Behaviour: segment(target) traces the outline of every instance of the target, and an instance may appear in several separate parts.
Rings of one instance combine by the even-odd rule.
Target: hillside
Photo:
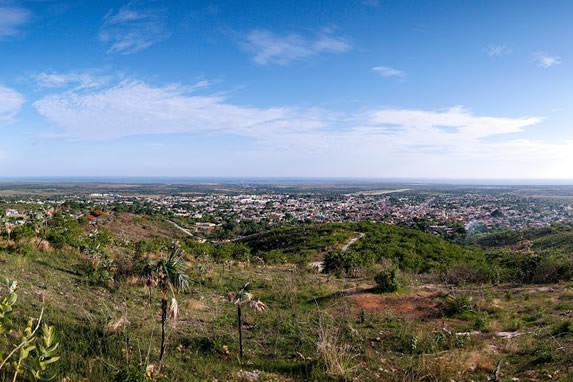
[[[279,250],[286,254],[305,252],[316,254],[324,253],[325,251],[339,247],[352,238],[354,234],[354,224],[334,224],[312,224],[294,227],[279,228],[240,239],[239,241],[247,245],[254,254],[258,254],[275,250]]]
[[[573,226],[560,224],[556,224],[551,226],[545,227],[524,229],[517,231],[505,231],[482,235],[475,239],[476,244],[485,249],[516,248],[526,247],[535,251],[544,251],[548,250],[563,253],[569,254],[573,253]]]
[[[314,256],[324,256],[327,252],[340,249],[350,240],[360,234],[360,238],[347,249],[358,256],[373,262],[379,262],[384,258],[394,261],[402,269],[419,273],[433,271],[442,270],[454,264],[469,262],[482,262],[486,260],[482,252],[474,248],[465,247],[449,242],[442,238],[416,230],[387,224],[362,222],[358,223],[313,224],[296,227],[282,228],[250,236],[240,240],[249,247],[254,254],[264,256],[264,252],[279,251],[286,254],[308,253]]]
[[[182,253],[184,272],[191,280],[188,290],[158,289],[160,273],[148,279],[147,267],[166,258],[169,240],[150,240],[134,227],[162,227],[152,219],[136,216],[120,215],[97,223],[116,240],[94,233],[81,235],[61,247],[33,245],[39,238],[20,236],[0,240],[5,250],[0,250],[0,279],[16,279],[20,285],[12,319],[16,328],[6,336],[0,335],[0,353],[15,345],[28,317],[37,317],[44,306],[44,323],[55,326],[60,359],[50,367],[58,381],[278,381],[400,381],[487,380],[501,363],[501,380],[553,380],[557,374],[569,379],[570,357],[560,349],[573,347],[573,323],[570,318],[573,294],[571,275],[546,273],[552,263],[528,253],[490,248],[486,251],[447,242],[436,236],[401,227],[373,223],[321,224],[281,228],[227,243],[198,243],[187,237],[181,244],[191,252]],[[280,251],[286,263],[248,263],[244,253],[229,252],[232,261],[217,260],[216,251],[225,246],[243,246],[258,256]],[[237,327],[237,306],[229,302],[229,292],[235,292],[248,281],[254,299],[245,303],[241,315],[244,358],[240,360]],[[329,274],[318,273],[301,263],[296,268],[288,259],[302,260],[301,252],[343,262],[342,271],[334,266]],[[162,295],[177,300],[176,318],[167,319],[167,343],[164,361],[159,363]],[[397,293],[381,293],[373,277],[388,268],[388,260],[399,267]],[[569,232],[551,230],[536,237],[539,243],[549,243],[555,235]],[[139,246],[120,238],[129,231],[136,234],[130,240],[146,240]],[[10,367],[0,370],[0,380],[13,380]],[[542,286],[526,284],[537,280],[526,275],[545,276]],[[59,230],[67,225],[60,221],[49,229]],[[8,291],[0,285],[0,300]],[[344,272],[348,263],[352,272]]]
[[[134,242],[146,239],[168,239],[170,240],[184,238],[187,236],[179,230],[175,226],[164,219],[122,212],[123,213],[110,213],[104,215],[98,225],[99,229],[109,231],[115,239],[122,240],[128,240]]]

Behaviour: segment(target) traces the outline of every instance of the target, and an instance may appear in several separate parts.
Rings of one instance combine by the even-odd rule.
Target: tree
[[[258,312],[264,311],[267,307],[263,302],[259,300],[255,301],[252,294],[247,292],[250,286],[250,282],[246,282],[236,293],[232,292],[228,294],[229,301],[237,306],[238,329],[239,335],[239,348],[240,350],[239,355],[242,363],[243,356],[242,325],[242,305],[246,304],[253,309]]]
[[[159,289],[161,301],[161,343],[159,361],[161,363],[165,354],[166,336],[166,325],[168,312],[171,319],[177,320],[178,306],[175,297],[175,291],[183,291],[188,288],[190,281],[189,277],[185,272],[185,261],[179,254],[180,250],[176,245],[172,245],[169,251],[169,256],[166,258],[162,258],[150,264],[146,267],[145,272],[148,278],[150,288],[155,285]],[[168,298],[170,292],[171,294],[171,303],[168,310]]]

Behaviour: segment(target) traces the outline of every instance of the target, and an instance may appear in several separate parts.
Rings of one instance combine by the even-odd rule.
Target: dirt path
[[[357,233],[357,236],[356,236],[351,239],[340,248],[343,252],[348,250],[350,246],[351,246],[359,240],[365,236],[365,233]],[[312,262],[308,264],[312,268],[316,268],[320,274],[322,272],[324,268],[324,263],[323,261],[320,261],[316,262]]]
[[[169,222],[175,226],[175,227],[189,236],[195,239],[203,242],[205,239],[199,237],[193,234],[192,232],[185,228],[172,221],[169,220]]]
[[[358,236],[353,238],[346,243],[342,248],[342,251],[347,251],[351,245],[352,245],[365,236],[365,233],[358,233]]]

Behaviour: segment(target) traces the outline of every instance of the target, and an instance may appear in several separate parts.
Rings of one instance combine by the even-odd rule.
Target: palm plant
[[[250,286],[250,282],[246,282],[236,293],[232,292],[228,294],[229,301],[237,306],[238,329],[239,335],[239,358],[242,363],[244,353],[243,352],[242,327],[242,306],[246,304],[253,309],[258,312],[264,311],[267,307],[260,299],[255,301],[252,294],[247,292]]]
[[[165,354],[166,336],[166,326],[168,311],[171,319],[176,320],[178,312],[178,306],[175,297],[175,291],[183,291],[188,288],[190,281],[189,277],[185,272],[185,261],[179,254],[179,250],[174,244],[169,251],[169,256],[166,258],[162,258],[148,265],[145,270],[150,288],[155,285],[159,289],[161,300],[161,345],[159,359],[160,364]],[[168,297],[171,292],[171,304],[168,309]]]
[[[4,230],[7,236],[7,240],[10,241],[11,239],[11,234],[15,226],[8,217],[4,217],[6,218],[1,218],[0,221],[1,224],[4,228]],[[1,230],[1,226],[0,228]]]

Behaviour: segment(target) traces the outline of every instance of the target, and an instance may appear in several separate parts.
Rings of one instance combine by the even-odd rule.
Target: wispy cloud
[[[414,143],[433,143],[428,141],[428,137],[435,136],[441,144],[448,142],[453,144],[460,143],[460,138],[466,141],[480,139],[497,135],[522,132],[525,127],[535,125],[543,120],[538,117],[516,118],[506,118],[482,116],[474,116],[471,111],[459,106],[441,112],[433,111],[392,109],[372,111],[369,115],[369,120],[372,126],[383,126],[387,125],[402,126],[407,130],[417,132],[411,136],[409,142]],[[445,131],[442,127],[450,127],[455,129],[455,134]],[[423,131],[429,135],[420,134]]]
[[[227,137],[243,137],[237,145],[225,146],[225,152],[232,158],[242,158],[252,166],[277,166],[283,170],[275,176],[304,175],[338,176],[348,174],[359,176],[384,176],[515,177],[564,177],[565,169],[573,167],[573,140],[564,140],[559,143],[547,143],[527,138],[528,131],[543,123],[543,117],[505,117],[475,114],[470,110],[459,106],[443,110],[377,108],[355,113],[330,110],[287,107],[250,107],[239,105],[220,95],[208,94],[208,84],[157,86],[141,81],[128,80],[94,89],[63,90],[44,97],[34,103],[34,107],[60,130],[62,135],[73,140],[114,140],[127,137],[149,135],[160,141],[162,136],[183,133],[190,143],[200,135],[206,134]],[[382,166],[384,172],[376,173],[380,165],[391,162],[393,166]],[[239,168],[228,164],[225,171],[233,171]],[[565,166],[552,165],[557,161]]]
[[[549,55],[543,52],[539,52],[534,54],[534,59],[538,66],[542,68],[546,69],[559,64],[561,63],[561,60],[559,56],[555,56]]]
[[[548,174],[556,160],[573,165],[573,152],[567,151],[573,148],[573,141],[567,141],[560,144],[548,144],[524,138],[525,129],[541,123],[543,118],[534,117],[511,118],[475,115],[470,110],[460,107],[454,107],[443,111],[408,109],[376,109],[354,117],[352,127],[339,131],[316,130],[301,137],[284,136],[280,138],[281,145],[289,145],[297,150],[314,148],[312,155],[295,155],[307,163],[305,169],[313,166],[313,160],[322,161],[320,172],[324,176],[336,176],[336,172],[351,173],[356,176],[492,178],[501,177],[540,177],[555,176],[560,174]],[[377,173],[375,168],[380,165],[384,168]],[[338,161],[341,152],[344,160]],[[489,138],[497,137],[494,141]]]
[[[258,29],[250,32],[247,36],[243,46],[245,49],[254,54],[253,60],[257,63],[262,65],[269,64],[277,64],[284,65],[299,59],[324,53],[338,53],[345,52],[351,49],[351,46],[347,40],[332,33],[324,33],[313,39],[304,37],[298,34],[278,35],[270,31]]]
[[[392,77],[405,78],[407,74],[403,71],[387,66],[377,66],[372,68],[372,72],[373,71],[380,75],[384,77]]]
[[[105,16],[103,25],[100,30],[99,37],[101,41],[109,45],[108,53],[130,54],[138,52],[166,39],[169,35],[167,29],[166,17],[163,11],[155,9],[138,9],[135,3],[131,3],[121,8],[115,14],[112,10]]]
[[[273,108],[263,109],[237,106],[226,102],[223,97],[216,95],[197,95],[193,92],[207,85],[203,81],[194,86],[177,86],[153,87],[142,81],[129,80],[107,88],[91,92],[66,91],[62,93],[47,96],[33,103],[38,111],[63,129],[65,135],[80,139],[110,139],[130,136],[152,134],[191,133],[205,131],[247,136],[256,136],[262,131],[269,133],[278,129],[285,131],[310,128],[317,125],[311,111],[299,113],[287,108]]]
[[[10,122],[19,111],[25,100],[23,96],[15,90],[4,86],[0,85],[0,122]]]
[[[324,128],[336,135],[360,132],[365,135],[403,136],[402,145],[419,142],[442,145],[449,142],[455,146],[463,140],[467,142],[497,135],[522,132],[523,128],[539,123],[542,119],[537,117],[519,118],[504,118],[473,115],[470,110],[458,106],[442,111],[430,111],[406,109],[374,109],[364,113],[339,113],[328,110],[291,108],[287,107],[267,108],[245,107],[228,102],[225,97],[218,95],[201,95],[196,93],[200,89],[204,92],[208,82],[202,81],[193,86],[173,85],[156,87],[139,80],[125,80],[110,86],[82,91],[71,89],[45,96],[33,104],[37,110],[65,131],[65,135],[88,139],[107,139],[146,134],[165,134],[184,132],[208,131],[255,137],[268,137],[278,133],[310,133]]]
[[[76,72],[66,73],[55,73],[57,72],[47,73],[43,72],[34,76],[34,77],[40,89],[65,88],[71,87],[75,90],[95,88],[104,85],[110,78],[106,76],[96,76],[92,74]]]
[[[512,51],[509,47],[502,45],[490,45],[486,50],[487,55],[492,58],[506,56],[511,55]]]
[[[0,5],[0,39],[15,35],[19,33],[22,26],[29,22],[31,15],[29,11],[23,8],[18,7],[4,6]]]

